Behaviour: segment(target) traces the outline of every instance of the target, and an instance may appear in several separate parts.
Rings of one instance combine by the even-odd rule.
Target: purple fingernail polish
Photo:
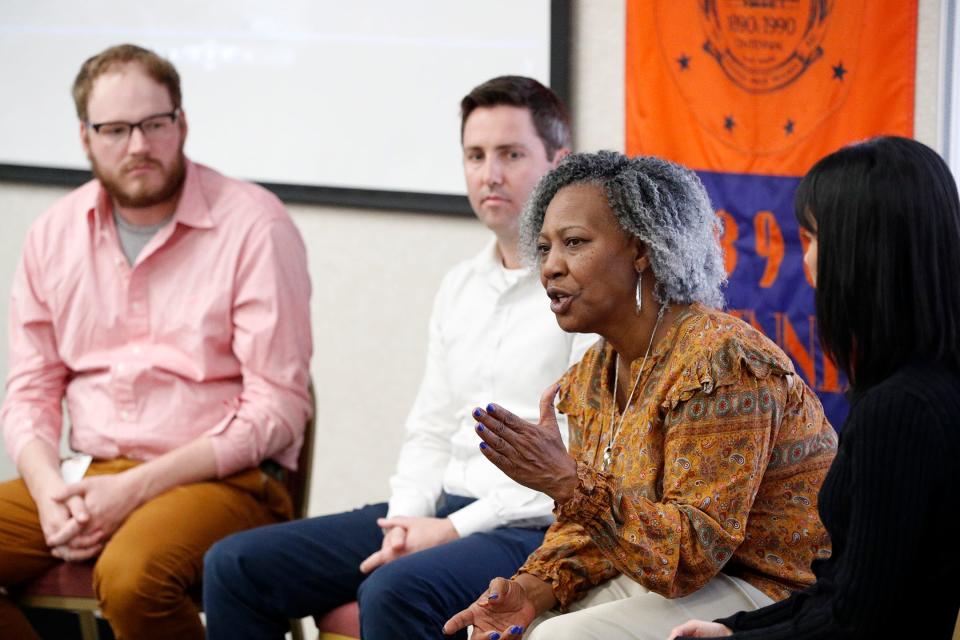
[[[473,412],[473,414],[472,414],[475,418],[479,418],[482,414],[482,410],[480,408],[476,408]]]
[[[492,414],[494,412],[495,408],[495,407],[492,403],[487,405],[486,410],[487,412]]]
[[[485,442],[481,442],[479,446],[480,446],[481,449],[485,449],[487,448],[487,444]]]
[[[510,634],[515,635],[519,635],[523,633],[523,627],[518,625],[514,625],[516,626],[511,627],[509,631]]]
[[[495,593],[491,593],[488,597],[488,600],[495,600],[499,598],[499,594]]]
[[[479,432],[484,430],[484,428],[482,424],[476,424],[475,427],[475,429]]]
[[[489,636],[489,640],[499,640],[501,636],[500,635],[499,633],[495,632]]]

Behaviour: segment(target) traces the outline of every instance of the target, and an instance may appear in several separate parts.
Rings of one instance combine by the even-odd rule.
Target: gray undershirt
[[[114,211],[113,215],[121,248],[130,265],[133,265],[140,253],[156,232],[168,223],[172,215],[159,223],[152,225],[134,225],[125,220]]]

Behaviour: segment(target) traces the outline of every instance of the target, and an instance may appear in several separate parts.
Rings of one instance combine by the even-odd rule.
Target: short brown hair
[[[520,76],[499,76],[476,86],[461,102],[461,141],[468,116],[477,108],[504,105],[525,108],[529,110],[537,133],[544,145],[548,159],[552,160],[559,149],[571,147],[570,118],[565,104],[553,91],[532,78]]]
[[[131,44],[122,44],[113,46],[86,60],[83,64],[74,82],[72,92],[78,117],[83,122],[88,121],[87,105],[94,82],[100,76],[116,66],[131,63],[138,63],[150,77],[167,88],[175,110],[180,109],[182,100],[179,75],[172,63],[150,50]]]

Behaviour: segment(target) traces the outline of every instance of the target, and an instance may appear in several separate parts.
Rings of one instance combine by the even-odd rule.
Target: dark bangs
[[[845,148],[820,160],[801,181],[795,197],[795,214],[801,226],[818,234],[816,311],[819,334],[824,350],[846,374],[854,389],[861,390],[882,380],[912,359],[933,359],[960,370],[960,205],[956,185],[947,165],[934,150],[909,138],[883,137]]]

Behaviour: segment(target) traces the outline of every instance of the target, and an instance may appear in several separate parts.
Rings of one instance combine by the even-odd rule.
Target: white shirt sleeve
[[[391,494],[387,516],[434,516],[438,499],[442,490],[442,480],[451,452],[450,440],[458,425],[452,416],[455,410],[453,396],[444,373],[444,343],[440,325],[445,287],[441,287],[435,299],[429,323],[427,352],[425,372],[413,405],[405,423],[406,436],[402,446],[396,471],[390,480]]]

